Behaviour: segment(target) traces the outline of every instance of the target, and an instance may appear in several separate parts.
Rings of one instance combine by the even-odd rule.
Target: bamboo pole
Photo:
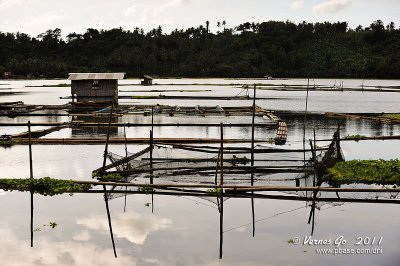
[[[256,84],[254,84],[253,101],[253,107],[252,120],[251,145],[251,166],[254,167],[254,160],[255,162],[254,153],[254,149],[255,129],[255,123],[256,103]],[[252,236],[255,237],[255,213],[254,198],[252,198],[251,201],[252,224]],[[254,171],[251,171],[251,186],[255,185],[254,184]]]
[[[115,123],[111,123],[111,127],[145,127],[149,126],[158,127],[220,127],[220,123],[160,123]],[[82,122],[77,121],[73,122],[45,122],[31,123],[31,127],[40,126],[61,126],[66,125],[64,126],[79,127],[89,127],[98,126],[103,127],[108,126],[108,123],[104,123]],[[12,123],[0,122],[0,126],[5,127],[23,127],[27,126],[27,123]],[[228,123],[223,125],[225,127],[250,127],[253,125],[249,123]],[[271,129],[276,127],[276,123],[256,123],[255,127],[267,128],[271,128]]]
[[[106,140],[104,153],[103,158],[103,170],[101,171],[104,171],[104,167],[106,166],[106,161],[108,153],[108,147],[110,136],[110,126],[112,121],[112,117],[114,106],[112,103],[111,107],[109,119],[109,122],[107,130],[107,135]],[[126,143],[126,140],[125,141]]]
[[[253,168],[254,164],[254,148],[255,130],[254,125],[255,121],[256,97],[256,85],[254,84],[253,102],[253,108],[252,123],[251,140],[251,165]],[[252,172],[251,175],[251,185],[253,185],[254,181],[254,172]]]
[[[34,215],[33,196],[33,191],[30,191],[30,235],[31,233],[30,242],[30,246],[33,247],[33,241],[34,235],[33,237],[34,229]],[[30,179],[33,179],[33,172],[32,153],[31,133],[31,125],[29,120],[28,122],[28,126],[29,144],[29,157],[30,175]]]
[[[370,192],[393,193],[400,193],[400,188],[345,188],[323,187],[305,187],[283,186],[256,186],[230,185],[223,185],[193,184],[178,184],[172,183],[158,184],[136,183],[113,182],[99,181],[72,180],[73,183],[78,184],[88,184],[96,186],[103,186],[103,185],[116,187],[117,186],[139,187],[162,188],[167,188],[165,187],[174,188],[203,188],[207,189],[212,188],[222,188],[231,193],[239,192],[260,191],[307,191],[344,192]]]
[[[150,184],[153,184],[153,133],[150,129],[150,149],[149,153],[150,157]]]
[[[124,125],[124,130],[125,146],[125,159],[126,161],[128,157],[127,143],[126,140],[126,130]],[[126,212],[126,207],[127,199],[125,194],[124,199],[124,212]],[[126,164],[125,169],[128,170],[129,168],[129,163],[127,160]],[[127,177],[125,177],[125,182],[128,182]],[[127,191],[127,187],[125,187],[126,189]]]
[[[235,198],[246,198],[269,199],[281,200],[298,201],[308,201],[313,200],[319,202],[336,202],[367,203],[377,203],[396,204],[400,204],[400,200],[396,199],[377,199],[337,198],[338,197],[332,198],[328,197],[312,199],[308,197],[300,196],[274,195],[263,194],[241,193],[230,193],[224,192],[223,195],[224,197]],[[187,193],[183,192],[174,192],[156,191],[151,193],[158,195],[179,196],[207,197],[217,197],[213,195],[206,191],[191,192]],[[105,193],[101,190],[90,190],[92,191],[80,192],[74,192],[80,194],[92,194]],[[128,191],[127,194],[131,194],[133,195],[137,194],[144,195],[148,194],[148,192],[142,191]],[[126,193],[124,190],[107,190],[106,193]]]
[[[224,183],[224,179],[223,181],[224,175],[224,146],[223,127],[223,123],[221,123],[220,131],[221,135],[220,152],[220,185],[221,187]]]

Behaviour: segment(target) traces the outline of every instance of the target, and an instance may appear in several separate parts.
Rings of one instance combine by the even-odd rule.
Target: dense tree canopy
[[[349,28],[346,22],[328,23],[305,23],[295,24],[291,22],[271,21],[260,23],[246,22],[234,28],[226,28],[226,21],[216,23],[217,33],[210,32],[210,21],[205,22],[205,26],[193,27],[183,30],[175,30],[169,34],[163,33],[161,26],[145,33],[143,29],[124,30],[120,28],[108,30],[87,29],[86,33],[69,33],[64,41],[60,29],[48,30],[35,38],[23,33],[0,33],[0,73],[7,72],[23,76],[67,77],[68,72],[112,72],[119,71],[126,72],[129,77],[137,77],[144,74],[160,76],[207,77],[262,77],[268,75],[275,77],[333,77],[400,78],[400,32],[391,21],[386,27],[381,20],[376,20],[367,28],[359,26],[353,30]]]

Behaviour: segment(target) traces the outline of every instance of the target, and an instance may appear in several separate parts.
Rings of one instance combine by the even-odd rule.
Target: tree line
[[[164,33],[161,26],[146,32],[140,28],[129,30],[118,28],[107,30],[88,29],[85,33],[69,33],[64,40],[60,28],[50,29],[34,38],[24,33],[0,33],[0,73],[9,72],[15,75],[34,77],[65,78],[69,72],[126,72],[128,77],[138,77],[144,74],[167,77],[262,77],[266,76],[279,77],[362,78],[400,78],[400,31],[393,22],[386,25],[380,20],[376,20],[367,27],[358,26],[354,29],[349,28],[347,22],[300,23],[296,24],[289,21],[271,21],[259,23],[246,22],[233,28],[227,28],[225,21],[217,23],[218,31],[214,33],[209,31],[210,21],[201,26]]]

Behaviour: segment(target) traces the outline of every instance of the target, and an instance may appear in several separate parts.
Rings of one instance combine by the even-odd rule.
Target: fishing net
[[[218,149],[206,150],[208,149],[200,149],[189,147],[176,147],[165,145],[154,145],[152,152],[147,148],[136,154],[128,153],[124,156],[109,152],[107,157],[111,162],[111,166],[117,171],[123,173],[129,173],[125,180],[129,182],[137,182],[141,183],[148,182],[151,176],[155,180],[161,180],[164,182],[178,182],[184,184],[192,183],[209,184],[215,184],[219,182],[220,174],[220,155]],[[224,154],[224,158],[223,163],[225,167],[224,172],[224,183],[231,182],[239,182],[242,180],[248,180],[248,178],[234,177],[244,171],[239,166],[250,165],[249,155]],[[235,166],[239,167],[236,170]]]

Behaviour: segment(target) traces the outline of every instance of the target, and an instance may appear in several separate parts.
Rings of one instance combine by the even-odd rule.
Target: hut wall
[[[88,101],[99,102],[109,102],[114,101],[114,103],[118,103],[118,80],[96,80],[99,84],[95,84],[95,80],[78,80],[73,80],[71,84],[71,94],[76,98],[78,102],[84,102]]]

